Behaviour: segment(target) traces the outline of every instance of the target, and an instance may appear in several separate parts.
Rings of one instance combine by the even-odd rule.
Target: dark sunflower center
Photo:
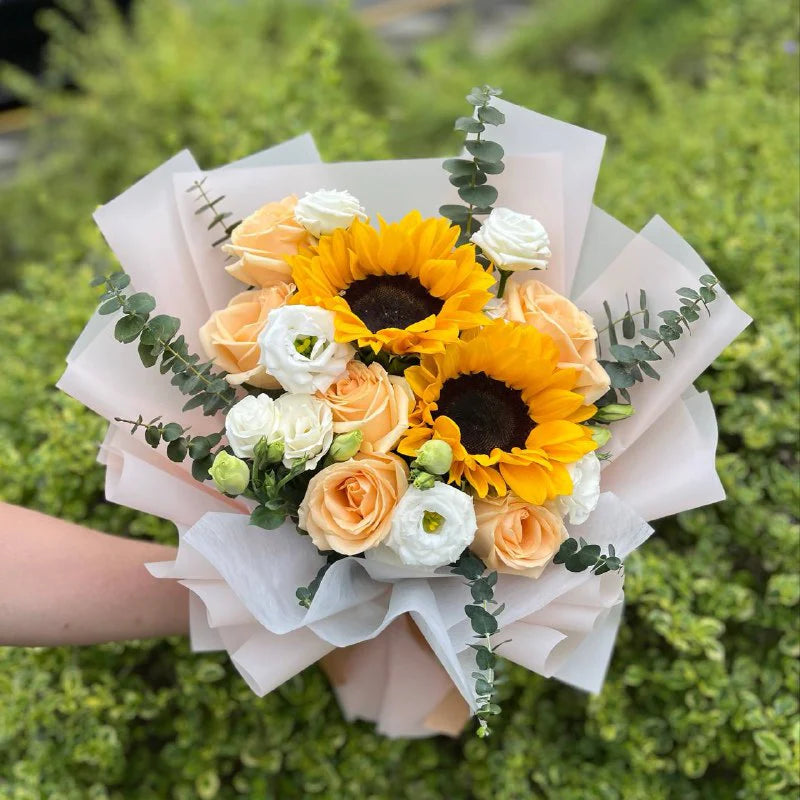
[[[434,416],[444,415],[453,420],[460,428],[462,445],[470,454],[488,454],[496,447],[509,452],[513,447],[524,448],[527,437],[536,424],[528,416],[528,407],[523,401],[519,391],[483,373],[460,375],[444,382],[437,403],[438,409]]]
[[[443,306],[443,301],[431,295],[419,281],[406,275],[369,276],[351,283],[342,295],[351,309],[364,323],[369,330],[375,332],[385,328],[398,328],[403,329],[433,314],[438,314]]]

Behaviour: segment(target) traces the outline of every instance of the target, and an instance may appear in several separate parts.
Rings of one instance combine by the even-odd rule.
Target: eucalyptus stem
[[[609,330],[611,327],[623,322],[626,318],[639,316],[647,313],[647,309],[642,309],[635,311],[630,311],[621,317],[614,320],[609,324],[602,328],[597,330],[597,334],[599,335]]]

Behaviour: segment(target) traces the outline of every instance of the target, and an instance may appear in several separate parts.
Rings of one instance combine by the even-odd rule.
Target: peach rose
[[[258,344],[258,337],[266,322],[269,312],[283,305],[294,287],[290,284],[280,283],[269,288],[249,290],[234,296],[225,309],[215,312],[199,332],[202,345],[207,355],[217,367],[229,373],[226,378],[231,385],[246,383],[265,389],[281,388],[279,382],[267,373],[263,365],[259,364],[260,348]]]
[[[579,309],[569,300],[537,280],[527,280],[523,282],[509,281],[505,295],[506,306],[505,319],[530,324],[554,340],[560,351],[560,367],[580,370],[575,390],[584,395],[587,404],[595,401],[606,393],[610,385],[609,377],[598,362],[596,347],[597,333],[591,317]]]
[[[478,526],[476,534],[470,549],[491,569],[501,572],[538,577],[567,537],[567,532],[561,518],[544,507],[534,506],[510,493],[500,498],[475,499],[474,504]]]
[[[299,526],[308,532],[317,548],[323,551],[332,550],[347,555],[355,555],[375,546],[389,535],[394,508],[408,487],[408,467],[402,459],[393,454],[370,454],[360,453],[350,460],[328,466],[312,478],[299,509]]]
[[[310,245],[313,241],[309,233],[295,218],[294,214],[297,198],[293,195],[276,202],[268,203],[243,220],[232,232],[230,242],[223,247],[224,251],[239,260],[225,268],[227,272],[247,285],[266,288],[278,283],[291,281],[291,269],[285,258],[297,254],[301,247]]]
[[[353,360],[348,363],[346,373],[331,385],[325,393],[317,395],[330,407],[333,416],[335,433],[347,433],[359,429],[363,435],[362,451],[386,453],[391,450],[408,427],[408,416],[414,405],[413,393],[404,377],[390,376],[382,366],[376,363],[367,366],[361,362]]]

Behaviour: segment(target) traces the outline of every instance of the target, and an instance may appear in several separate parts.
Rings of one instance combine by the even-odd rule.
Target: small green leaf
[[[468,203],[482,208],[490,206],[496,201],[498,194],[497,189],[487,184],[477,186],[468,186],[460,188],[458,193],[462,200]]]
[[[130,278],[126,273],[119,271],[112,274],[107,280],[110,287],[118,291],[125,289],[130,283]]]
[[[473,631],[477,634],[483,636],[490,635],[496,632],[498,625],[496,618],[480,606],[474,605],[467,605],[464,610],[471,622]]]
[[[145,431],[144,437],[147,444],[156,449],[159,446],[161,437],[159,428],[156,426],[148,426]]]
[[[465,142],[465,147],[469,153],[482,162],[493,164],[499,163],[502,159],[504,155],[504,151],[501,145],[495,142],[484,140],[474,140]]]
[[[207,481],[209,477],[209,470],[213,463],[213,457],[210,455],[202,459],[193,461],[191,469],[193,478],[201,482]]]
[[[717,280],[715,276],[710,274],[700,276],[700,281],[704,286],[711,287],[717,284]]]
[[[164,315],[159,315],[152,318],[149,322],[148,326],[150,334],[156,339],[165,342],[169,342],[175,335],[180,327],[180,320],[175,317]]]
[[[650,364],[645,361],[641,361],[639,364],[640,369],[649,377],[656,380],[660,380],[660,375]]]
[[[154,366],[157,363],[158,357],[154,354],[151,346],[140,340],[138,347],[138,353],[143,365],[147,368]]]
[[[456,223],[466,222],[469,216],[469,209],[464,206],[451,204],[449,205],[444,205],[439,208],[439,214],[444,217]]]
[[[155,300],[152,296],[146,293],[137,293],[128,297],[125,301],[125,309],[126,313],[133,313],[146,317],[154,310],[156,305]]]
[[[146,321],[142,318],[138,316],[123,316],[115,325],[114,335],[117,340],[123,343],[130,343],[136,340],[144,327]]]
[[[625,315],[622,322],[622,332],[625,339],[631,340],[635,338],[636,334],[636,329],[635,322],[629,310]]]
[[[640,334],[645,337],[652,339],[657,340],[661,339],[661,335],[658,331],[645,327],[640,330]]]
[[[475,162],[467,159],[453,158],[445,160],[442,165],[445,171],[449,172],[451,175],[456,176],[472,175],[476,170]]]
[[[684,306],[681,308],[681,312],[684,318],[685,319],[690,322],[694,322],[700,318],[699,314],[693,306]]]
[[[505,115],[498,108],[491,106],[484,106],[478,108],[477,114],[480,121],[495,126],[503,124],[505,121]]]
[[[250,524],[259,527],[269,530],[273,530],[279,527],[284,521],[286,517],[285,512],[268,509],[263,506],[259,506],[251,512],[250,520]]]
[[[612,346],[617,344],[618,342],[613,316],[609,305],[607,301],[603,301],[603,306],[608,322],[608,332],[609,340]]]
[[[488,174],[492,174],[493,175],[502,173],[506,166],[501,162],[494,162],[484,161],[477,158],[476,163],[479,169]]]
[[[185,437],[180,437],[169,442],[167,449],[167,456],[171,461],[180,463],[184,461],[187,454],[187,445]]]
[[[485,126],[478,120],[472,117],[463,116],[456,119],[453,129],[469,133],[479,133],[485,131]]]
[[[117,296],[114,296],[102,304],[98,309],[98,313],[102,315],[107,315],[116,312],[120,308],[122,304],[120,300]]]
[[[553,560],[555,564],[560,564],[565,562],[567,558],[574,554],[578,549],[578,542],[573,538],[567,538],[561,545]]]
[[[162,437],[165,442],[171,442],[177,439],[183,435],[184,431],[183,427],[176,423],[168,423],[163,428],[162,433]]]
[[[478,603],[491,600],[494,594],[491,586],[485,578],[481,578],[476,580],[471,584],[470,588],[473,600]]]
[[[716,297],[716,293],[712,289],[707,286],[700,287],[699,293],[702,300],[706,303],[712,302]]]
[[[624,364],[632,364],[636,363],[637,359],[633,349],[630,346],[617,344],[612,344],[610,348],[612,355],[620,362]]]
[[[677,290],[676,294],[681,297],[696,301],[701,300],[700,296],[697,291],[690,288],[685,287]]]
[[[203,458],[209,454],[212,446],[207,437],[199,436],[191,439],[188,448],[189,455],[194,460]]]

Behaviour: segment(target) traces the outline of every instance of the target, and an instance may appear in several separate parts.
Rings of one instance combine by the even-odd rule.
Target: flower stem
[[[500,277],[498,284],[497,295],[497,299],[502,299],[505,289],[508,278],[511,276],[512,272],[508,270],[504,270],[498,268],[498,270]]]

